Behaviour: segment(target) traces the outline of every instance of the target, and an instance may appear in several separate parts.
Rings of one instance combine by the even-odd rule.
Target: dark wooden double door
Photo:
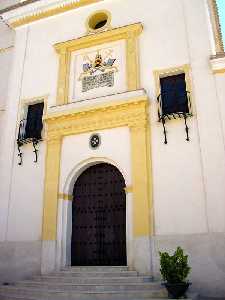
[[[81,174],[74,185],[72,211],[72,230],[71,253],[71,266],[84,266],[127,265],[126,252],[126,208],[125,181],[118,169],[111,165],[106,163],[102,163],[90,167]]]

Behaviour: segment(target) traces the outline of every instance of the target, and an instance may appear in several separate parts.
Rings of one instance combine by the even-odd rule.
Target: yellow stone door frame
[[[133,237],[149,237],[152,233],[152,219],[151,215],[152,207],[152,189],[150,177],[151,164],[150,153],[148,112],[149,106],[149,102],[146,96],[142,96],[125,101],[118,101],[81,109],[76,109],[65,112],[48,114],[44,118],[46,125],[46,138],[47,148],[46,152],[45,173],[44,205],[42,239],[44,241],[56,241],[57,237],[57,220],[59,192],[59,186],[60,166],[62,139],[66,136],[101,130],[120,127],[129,127],[131,136],[131,152],[132,174],[133,213]]]

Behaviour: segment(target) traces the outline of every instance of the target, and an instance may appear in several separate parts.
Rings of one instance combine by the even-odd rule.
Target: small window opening
[[[98,29],[103,27],[103,25],[104,27],[107,22],[107,19],[106,19],[104,20],[103,20],[99,22],[95,25],[94,29]]]
[[[26,138],[30,138],[41,139],[41,133],[43,126],[42,121],[42,117],[43,113],[44,103],[36,103],[38,104],[29,105],[28,108],[27,118],[26,123],[25,132],[25,136]]]
[[[167,144],[167,138],[165,126],[165,121],[167,120],[179,118],[184,118],[185,122],[185,129],[187,137],[186,140],[189,141],[189,129],[186,120],[188,116],[191,116],[191,112],[190,95],[189,91],[187,91],[185,77],[185,73],[181,73],[181,74],[164,77],[160,78],[160,83],[161,93],[158,97],[159,107],[159,121],[162,121],[164,132],[165,139],[164,143]]]
[[[98,11],[89,17],[87,21],[87,26],[88,30],[92,32],[93,31],[100,29],[104,29],[110,22],[110,16],[109,12],[105,11]]]
[[[182,74],[165,77],[160,79],[161,93],[161,97],[162,113],[165,115],[180,113],[189,113],[188,101],[186,87],[185,75],[183,72]]]
[[[19,129],[17,141],[18,149],[18,155],[20,159],[19,163],[17,164],[22,165],[22,161],[23,155],[21,151],[21,147],[25,144],[32,143],[34,148],[35,158],[34,162],[37,162],[37,151],[38,153],[37,145],[39,141],[40,141],[42,137],[41,135],[43,126],[42,120],[44,105],[44,103],[43,102],[34,104],[28,106],[27,116],[26,119],[21,120],[19,125]]]

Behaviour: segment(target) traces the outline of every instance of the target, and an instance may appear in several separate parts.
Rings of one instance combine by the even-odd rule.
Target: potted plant
[[[184,255],[183,249],[181,247],[177,247],[177,248],[173,255],[170,255],[166,252],[159,252],[160,258],[160,270],[162,277],[165,282],[164,284],[167,289],[169,298],[171,298],[175,299],[184,296],[190,284],[191,283],[187,281],[187,277],[190,272],[191,268],[188,264],[188,255]]]

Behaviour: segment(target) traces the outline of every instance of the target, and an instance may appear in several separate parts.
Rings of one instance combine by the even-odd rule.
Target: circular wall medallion
[[[91,148],[94,149],[98,148],[100,146],[101,140],[99,135],[98,134],[95,134],[91,135],[89,142]]]

